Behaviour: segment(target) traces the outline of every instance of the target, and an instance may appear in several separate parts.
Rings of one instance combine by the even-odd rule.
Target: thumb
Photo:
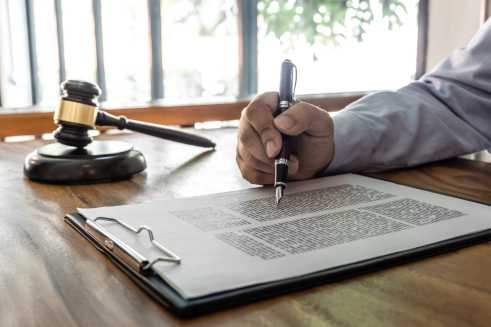
[[[321,137],[330,135],[330,130],[332,127],[332,121],[330,115],[325,110],[310,104],[303,102],[299,102],[292,106],[285,112],[277,116],[274,120],[275,126],[283,133],[289,135],[298,135],[302,133],[306,133],[312,136]]]

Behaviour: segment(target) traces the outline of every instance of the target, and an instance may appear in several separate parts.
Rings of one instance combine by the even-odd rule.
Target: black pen
[[[294,102],[294,87],[295,89],[294,81],[296,78],[296,66],[288,59],[283,61],[281,68],[280,80],[279,97],[277,107],[275,114],[278,115],[286,111]],[[275,160],[275,185],[274,183],[276,198],[276,205],[279,204],[283,196],[284,190],[287,184],[288,170],[288,162],[290,154],[289,137],[286,135],[282,134],[282,148]]]

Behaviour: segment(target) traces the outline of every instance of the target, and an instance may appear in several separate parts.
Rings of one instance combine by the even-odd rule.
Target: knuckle
[[[240,144],[246,145],[250,145],[252,140],[252,134],[247,128],[239,132],[239,134],[238,139]]]
[[[319,109],[314,106],[304,102],[299,102],[301,103],[296,104],[294,110],[291,110],[290,113],[292,117],[296,122],[293,128],[298,131],[302,131],[310,128],[313,124],[317,124],[321,121],[323,117],[319,113]]]
[[[256,184],[259,177],[259,176],[258,172],[254,170],[254,169],[247,165],[244,165],[241,171],[243,178],[252,183]]]
[[[240,152],[240,154],[242,161],[250,165],[251,164],[251,160],[252,156],[251,155],[247,150],[241,147]]]
[[[260,132],[262,137],[271,137],[275,132],[275,128],[274,130],[273,125],[265,125]]]
[[[267,105],[272,105],[276,104],[278,97],[278,92],[264,92],[256,97],[254,100],[254,102],[258,102],[263,104],[264,105],[269,106]]]
[[[305,131],[309,129],[312,124],[312,120],[310,119],[306,120],[302,120],[298,121],[296,125],[292,128],[298,133],[300,133]]]
[[[241,113],[241,120],[243,116],[243,118],[249,121],[253,121],[262,115],[267,112],[271,113],[276,108],[278,97],[278,92],[267,92],[259,95],[255,97]]]
[[[308,111],[310,120],[320,120],[326,117],[328,113],[318,107],[310,104],[305,103],[305,110]]]
[[[260,167],[260,163],[249,151],[245,150],[241,154],[243,162],[251,169],[253,169],[255,170]]]
[[[275,139],[275,131],[273,127],[268,125],[269,126],[265,126],[260,132],[259,130],[261,140],[265,145],[267,141],[269,141]]]
[[[257,117],[258,113],[261,109],[258,104],[252,104],[246,108],[243,113],[246,120],[248,121],[252,121]]]
[[[312,110],[311,118],[308,127],[311,128],[315,129],[320,135],[329,135],[332,129],[332,120],[330,116],[327,112],[322,109],[315,107],[314,107],[310,110]]]

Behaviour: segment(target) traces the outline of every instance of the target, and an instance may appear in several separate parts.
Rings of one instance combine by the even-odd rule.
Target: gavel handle
[[[207,138],[173,129],[156,124],[142,122],[129,119],[123,116],[116,116],[100,110],[97,115],[96,125],[103,126],[114,126],[120,129],[126,129],[157,137],[168,140],[186,144],[208,148],[213,148],[217,145]]]

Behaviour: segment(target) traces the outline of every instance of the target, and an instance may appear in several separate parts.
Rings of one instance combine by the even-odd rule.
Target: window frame
[[[102,107],[116,114],[155,123],[175,125],[189,125],[198,122],[239,119],[241,111],[257,91],[257,62],[258,58],[257,47],[257,0],[238,0],[239,50],[238,66],[239,70],[239,97],[233,101],[206,103],[193,102],[185,105],[166,104],[162,99],[165,93],[165,86],[163,80],[161,24],[161,0],[147,0],[150,29],[151,63],[151,103],[146,105],[137,105],[130,107]],[[55,127],[52,121],[53,111],[37,107],[39,82],[36,74],[37,66],[35,55],[35,28],[32,13],[32,0],[24,0],[26,4],[29,47],[31,63],[31,82],[33,106],[19,109],[3,109],[0,113],[0,138],[16,135],[38,135],[51,132]],[[351,93],[331,93],[301,96],[303,100],[317,105],[329,111],[337,111],[370,92],[353,92]],[[416,79],[425,72],[426,61],[428,22],[428,0],[420,0],[418,10],[418,38],[417,42]],[[92,0],[94,27],[96,38],[97,80],[104,93],[105,85],[101,7],[100,0]],[[61,0],[53,0],[55,5],[59,64],[60,68],[59,79],[61,83],[65,78],[65,62]],[[101,100],[105,100],[103,93]]]
[[[491,0],[481,0],[481,24],[484,24],[489,17],[491,17]]]
[[[235,120],[240,118],[241,112],[247,105],[252,98],[244,98],[231,101],[187,104],[166,104],[162,101],[158,103],[131,107],[109,107],[104,109],[116,115],[123,115],[130,119],[135,119],[165,125],[182,125],[187,126],[198,122]],[[10,136],[21,135],[39,135],[52,132],[56,127],[53,121],[53,111],[35,107],[12,109],[6,110],[0,114],[0,139]],[[325,94],[299,96],[300,100],[316,105],[328,111],[337,111],[364,96],[364,92],[359,93]]]

